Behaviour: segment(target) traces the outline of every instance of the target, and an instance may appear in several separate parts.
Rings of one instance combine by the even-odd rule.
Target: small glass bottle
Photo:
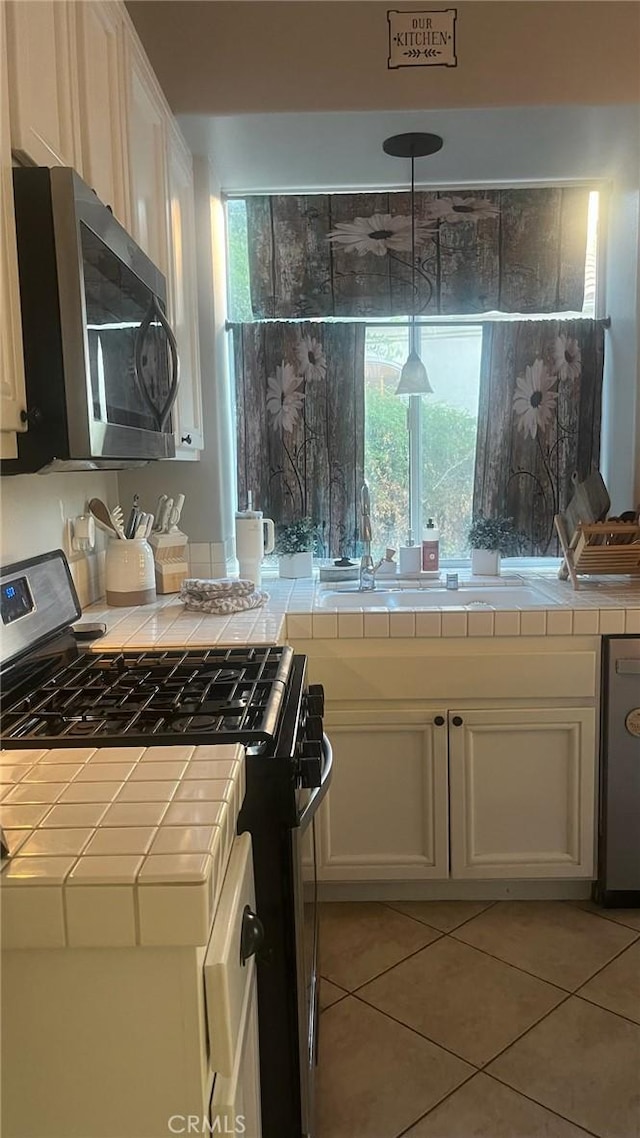
[[[439,569],[439,531],[435,525],[432,518],[429,518],[424,533],[422,544],[422,572],[437,572]]]

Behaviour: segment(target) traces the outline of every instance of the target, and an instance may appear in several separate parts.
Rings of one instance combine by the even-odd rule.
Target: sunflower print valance
[[[589,188],[579,187],[416,193],[416,284],[412,287],[410,194],[403,192],[388,193],[254,196],[246,198],[251,300],[254,319],[340,316],[379,317],[397,315],[580,312],[583,302]]]

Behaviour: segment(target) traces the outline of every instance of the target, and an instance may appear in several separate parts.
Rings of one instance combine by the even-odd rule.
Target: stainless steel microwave
[[[120,468],[175,457],[171,413],[178,387],[178,357],[175,337],[166,316],[166,279],[97,197],[71,168],[15,168],[14,190],[27,401],[28,430],[18,436],[18,458],[2,462],[2,473]]]

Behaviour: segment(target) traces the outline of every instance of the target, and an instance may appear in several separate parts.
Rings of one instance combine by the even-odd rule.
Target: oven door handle
[[[315,788],[300,815],[298,824],[301,829],[305,828],[316,813],[329,788],[332,776],[333,756],[332,746],[326,734],[323,734],[322,744],[323,760],[320,786]]]

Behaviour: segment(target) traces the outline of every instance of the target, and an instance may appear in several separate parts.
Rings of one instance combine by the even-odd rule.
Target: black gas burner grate
[[[5,700],[0,729],[4,745],[32,740],[42,743],[63,738],[67,743],[82,742],[89,738],[125,738],[126,742],[152,737],[165,739],[197,733],[216,736],[217,741],[269,741],[275,738],[293,658],[291,648],[260,647],[256,648],[127,652],[78,655],[69,665],[57,671],[36,689],[13,701]]]

